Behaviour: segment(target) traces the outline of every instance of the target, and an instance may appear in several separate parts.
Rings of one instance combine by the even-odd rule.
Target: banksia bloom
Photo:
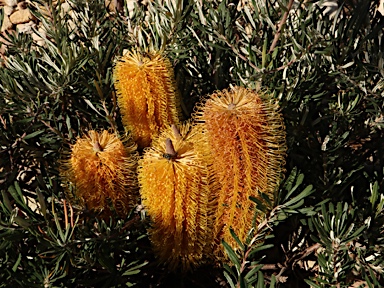
[[[132,141],[127,141],[129,146],[125,147],[123,143],[117,136],[106,131],[99,133],[95,131],[89,131],[88,135],[77,139],[76,143],[72,145],[70,157],[65,161],[62,175],[67,181],[71,182],[73,187],[72,196],[88,209],[98,212],[105,216],[109,215],[112,207],[120,216],[126,216],[129,211],[138,201],[138,189],[136,173],[137,161],[136,146]]]
[[[237,245],[230,233],[230,226],[241,240],[244,241],[248,231],[252,228],[253,218],[255,214],[255,203],[248,199],[251,195],[260,199],[260,193],[265,193],[272,199],[279,183],[285,162],[286,145],[285,136],[285,128],[282,117],[278,110],[278,105],[262,93],[239,87],[235,87],[231,90],[225,90],[212,94],[208,100],[198,108],[195,117],[197,122],[202,126],[204,131],[198,145],[202,149],[209,148],[211,152],[209,160],[212,164],[212,171],[221,187],[217,197],[218,204],[215,227],[216,242],[218,245],[222,239],[236,249]],[[219,256],[223,256],[221,251],[215,251]]]
[[[160,261],[169,264],[169,268],[187,270],[205,262],[212,253],[213,233],[213,219],[216,205],[210,191],[209,180],[206,167],[194,150],[194,141],[195,133],[190,124],[185,124],[178,130],[174,125],[165,129],[152,143],[152,147],[147,149],[139,163],[138,176],[143,204],[152,221],[152,226],[150,232],[150,238],[154,249]]]
[[[116,64],[114,69],[115,87],[117,91],[118,99],[118,103],[121,111],[123,124],[132,134],[134,140],[140,148],[148,147],[154,137],[158,134],[160,130],[168,125],[179,123],[179,103],[173,71],[170,61],[157,52],[141,54],[136,52],[131,52],[122,57]]]

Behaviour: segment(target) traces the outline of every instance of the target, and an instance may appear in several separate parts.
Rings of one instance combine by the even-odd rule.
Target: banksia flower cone
[[[208,183],[207,169],[194,150],[194,141],[195,133],[190,124],[185,124],[178,130],[174,125],[165,129],[154,141],[151,148],[145,150],[144,156],[139,162],[138,176],[143,204],[152,221],[152,226],[150,232],[150,238],[155,252],[161,262],[169,264],[169,268],[186,270],[203,263],[212,252],[213,234],[213,221],[215,206]]]
[[[279,183],[285,162],[286,145],[285,136],[285,128],[282,117],[278,111],[278,105],[274,103],[265,95],[240,87],[236,87],[232,89],[214,93],[208,100],[197,109],[196,120],[203,128],[204,132],[198,146],[202,149],[209,147],[213,172],[221,186],[217,194],[218,205],[215,226],[216,243],[219,244],[223,239],[234,248],[238,247],[230,232],[230,226],[241,240],[244,241],[248,231],[252,228],[253,218],[255,214],[255,203],[248,198],[252,196],[260,199],[260,193],[265,193],[272,199]],[[218,256],[223,256],[222,251],[216,250]]]
[[[137,162],[136,145],[131,141],[129,147],[125,147],[123,143],[117,136],[106,131],[99,133],[95,131],[89,131],[88,135],[77,139],[76,143],[72,146],[70,157],[64,164],[64,168],[62,174],[67,181],[71,182],[73,187],[72,196],[87,208],[106,216],[110,214],[112,207],[120,216],[125,216],[129,211],[138,201],[138,189],[136,172]]]
[[[132,52],[122,57],[115,66],[114,70],[115,86],[118,97],[118,103],[121,111],[123,124],[132,134],[134,140],[140,148],[148,147],[152,141],[153,137],[157,136],[160,130],[170,124],[178,124],[179,109],[179,105],[173,71],[170,61],[162,56],[160,53],[149,53],[143,54]]]

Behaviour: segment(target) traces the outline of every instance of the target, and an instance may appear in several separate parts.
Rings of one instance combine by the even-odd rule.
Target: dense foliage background
[[[63,12],[63,3],[49,1],[31,1],[29,6],[40,26],[36,31],[44,40],[37,44],[30,34],[4,32],[1,37],[8,44],[0,63],[0,267],[0,287],[119,287],[136,285],[140,287],[353,287],[379,287],[383,285],[384,253],[383,113],[384,105],[384,55],[383,38],[384,17],[376,10],[381,1],[333,1],[339,5],[329,13],[325,1],[257,1],[207,1],[158,0],[143,3],[121,2],[113,10],[100,0],[68,0],[70,9]],[[124,219],[100,220],[91,213],[73,205],[66,199],[59,175],[61,154],[87,129],[109,129],[124,133],[117,105],[112,76],[112,65],[125,49],[161,49],[172,60],[179,89],[183,99],[182,106],[185,118],[189,117],[197,100],[215,90],[238,85],[267,90],[280,102],[286,123],[288,150],[286,176],[273,201],[275,209],[265,215],[265,219],[236,253],[226,245],[232,263],[202,268],[189,274],[169,273],[155,262],[146,233],[148,222],[141,206]],[[257,213],[265,213],[261,204]]]

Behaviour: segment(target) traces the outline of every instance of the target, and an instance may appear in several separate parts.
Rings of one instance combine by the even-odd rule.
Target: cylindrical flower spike
[[[234,248],[238,247],[230,232],[230,226],[237,235],[241,241],[245,241],[248,231],[252,228],[253,218],[255,214],[255,203],[250,200],[250,196],[260,198],[260,193],[266,193],[273,201],[274,193],[277,188],[284,169],[286,149],[285,128],[282,116],[278,111],[278,105],[262,93],[239,87],[228,90],[224,90],[212,94],[208,100],[198,108],[195,115],[196,121],[202,126],[203,132],[197,149],[210,149],[210,154],[212,166],[212,172],[221,186],[217,196],[218,202],[215,227],[216,243],[219,244],[223,239]],[[216,252],[219,257],[223,256],[223,251],[217,245]]]
[[[148,147],[154,137],[158,135],[159,131],[163,128],[171,124],[178,124],[180,111],[178,94],[177,94],[173,71],[170,61],[157,52],[145,53],[131,52],[122,57],[116,64],[114,69],[115,87],[117,91],[118,99],[118,103],[121,111],[123,123],[127,129],[131,131],[134,140],[140,148]]]
[[[207,168],[201,160],[201,156],[196,154],[194,150],[195,133],[190,123],[181,126],[179,131],[174,125],[166,128],[152,143],[152,147],[146,149],[143,158],[139,161],[138,176],[143,204],[152,222],[150,237],[154,249],[160,261],[169,265],[170,270],[178,269],[187,270],[205,262],[212,253],[213,233],[213,219],[216,206],[210,188]]]
[[[88,209],[106,216],[110,215],[112,208],[121,216],[126,216],[129,211],[138,201],[139,196],[137,178],[136,174],[138,155],[136,151],[136,146],[131,139],[126,140],[127,148],[117,135],[104,131],[100,133],[92,130],[85,136],[77,139],[76,143],[72,145],[70,157],[64,163],[64,167],[62,171],[62,175],[68,182],[72,183],[72,196]]]

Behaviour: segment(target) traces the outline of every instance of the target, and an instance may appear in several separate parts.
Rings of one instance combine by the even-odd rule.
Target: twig
[[[60,131],[53,127],[48,123],[41,119],[40,118],[40,122],[41,122],[53,132],[59,136],[64,142],[68,143],[68,142]]]
[[[67,229],[69,224],[68,221],[68,216],[66,204],[66,200],[64,199],[62,200],[63,204],[64,212],[65,224],[65,228]]]
[[[122,232],[123,231],[129,228],[133,225],[140,220],[140,219],[139,215],[135,215],[133,219],[129,220],[122,228]]]
[[[3,123],[4,129],[5,130],[7,130],[7,125],[5,120],[0,114],[0,118],[2,125]]]
[[[73,209],[73,208],[70,202],[67,204],[69,204],[71,219],[70,221],[72,229],[74,227],[73,216],[74,216]]]
[[[113,117],[109,112],[106,106],[106,103],[104,99],[102,102],[102,105],[105,112],[107,120],[108,120],[111,125],[113,130],[114,130],[115,134],[117,131],[117,125]]]
[[[287,11],[284,14],[282,19],[279,24],[278,29],[276,33],[271,46],[269,50],[269,53],[272,53],[276,46],[280,36],[281,32],[282,29],[288,17],[288,15],[292,7],[294,0],[290,0],[287,7]]]
[[[258,72],[259,72],[263,71],[255,65],[255,64],[250,61],[249,56],[248,58],[243,55],[241,55],[237,48],[231,44],[225,36],[220,34],[216,32],[215,32],[218,37],[222,40],[231,48],[234,53],[244,61],[246,62],[254,69]]]

